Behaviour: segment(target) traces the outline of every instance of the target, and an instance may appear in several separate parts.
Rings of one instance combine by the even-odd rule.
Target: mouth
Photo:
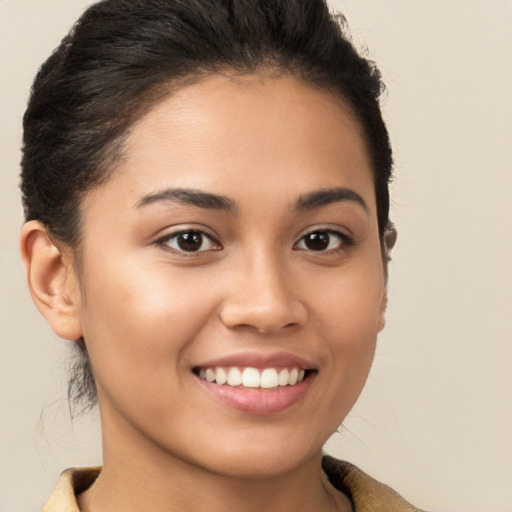
[[[193,370],[194,374],[204,381],[222,386],[227,386],[242,389],[276,390],[277,389],[296,386],[309,377],[315,371],[298,366],[257,368],[250,366],[245,367],[233,366],[213,366],[209,367],[195,367]]]
[[[204,363],[193,368],[193,372],[201,386],[214,400],[230,408],[246,414],[255,415],[269,415],[280,414],[302,402],[309,393],[319,372],[313,363],[293,354],[285,353],[262,354],[248,353],[232,355]]]

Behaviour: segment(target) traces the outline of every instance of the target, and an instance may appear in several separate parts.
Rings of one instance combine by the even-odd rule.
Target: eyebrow
[[[136,208],[140,208],[158,202],[175,202],[194,206],[205,209],[223,211],[229,213],[236,213],[238,210],[236,202],[226,196],[191,189],[179,188],[169,188],[164,190],[150,193],[145,196],[136,204]],[[292,210],[299,211],[307,211],[338,202],[351,201],[357,203],[368,213],[368,208],[365,201],[358,193],[351,189],[343,187],[335,187],[337,188],[325,189],[311,192],[305,195],[301,195],[298,199],[292,206]]]
[[[235,202],[231,199],[225,196],[200,191],[192,189],[176,188],[170,188],[161,191],[150,193],[145,196],[136,204],[136,208],[140,208],[158,202],[175,202],[194,206],[206,209],[224,211],[230,213],[235,213],[237,209]]]
[[[336,187],[338,188],[324,189],[315,191],[299,197],[292,209],[301,211],[310,210],[338,202],[350,201],[359,204],[368,214],[369,210],[368,207],[362,196],[353,190],[345,187]]]

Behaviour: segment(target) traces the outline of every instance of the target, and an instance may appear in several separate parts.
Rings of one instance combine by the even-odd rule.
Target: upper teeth
[[[279,370],[275,368],[258,369],[253,367],[247,367],[242,370],[237,367],[217,367],[213,368],[203,368],[199,370],[199,377],[210,382],[214,382],[220,385],[241,386],[252,388],[275,388],[279,386],[294,385],[303,380],[305,375],[305,370],[297,368],[284,368]]]

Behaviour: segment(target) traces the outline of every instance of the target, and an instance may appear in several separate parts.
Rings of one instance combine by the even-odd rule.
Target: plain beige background
[[[392,486],[418,506],[433,510],[512,512],[512,203],[512,2],[508,0],[341,0],[332,3],[348,17],[355,42],[368,46],[370,56],[378,62],[388,86],[388,97],[384,108],[396,155],[396,180],[393,186],[393,216],[400,234],[391,269],[388,324],[380,339],[375,363],[365,391],[343,427],[328,444],[328,451],[355,463]],[[57,339],[39,316],[27,293],[17,247],[17,237],[22,219],[17,183],[22,116],[30,83],[36,71],[89,1],[85,0],[0,0],[0,302],[0,512],[38,511],[48,497],[62,468],[101,462],[96,414],[71,422],[66,404],[65,343]]]

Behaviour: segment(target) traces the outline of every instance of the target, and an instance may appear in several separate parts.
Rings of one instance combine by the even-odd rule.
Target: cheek
[[[82,325],[85,340],[98,386],[113,401],[133,398],[143,400],[149,404],[154,400],[156,389],[160,393],[173,388],[183,373],[185,365],[184,353],[188,343],[197,336],[209,320],[215,307],[215,298],[204,293],[198,293],[196,280],[186,275],[177,276],[168,265],[145,265],[139,260],[136,264],[127,258],[116,260],[115,265],[99,259],[84,269],[84,285],[86,296],[82,311]]]
[[[331,385],[338,390],[333,393],[334,401],[332,406],[344,408],[342,416],[346,414],[357,398],[363,387],[369,372],[375,352],[377,336],[381,326],[384,300],[384,282],[380,261],[370,262],[366,264],[355,266],[349,271],[339,273],[339,277],[326,282],[322,292],[317,294],[317,304],[316,313],[318,317],[317,323],[320,327],[323,340],[332,366],[330,374],[333,379]]]
[[[337,270],[331,275],[326,275],[323,283],[318,281],[315,294],[316,311],[321,317],[319,323],[326,331],[326,336],[330,339],[339,340],[339,345],[356,350],[360,344],[363,349],[365,340],[373,340],[380,329],[385,299],[384,279],[381,262],[373,258],[368,261],[355,262],[350,268]]]

